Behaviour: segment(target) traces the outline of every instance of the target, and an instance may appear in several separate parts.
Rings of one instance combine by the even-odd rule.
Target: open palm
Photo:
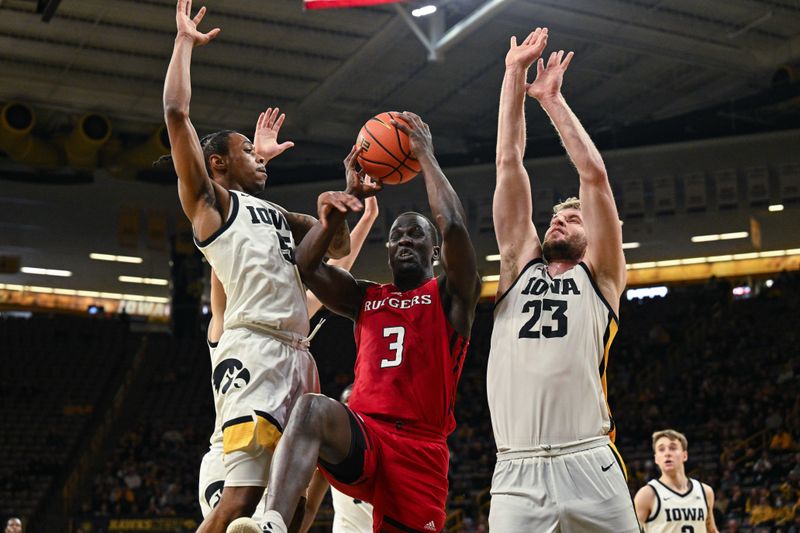
[[[207,44],[219,34],[220,28],[215,28],[206,33],[200,32],[197,27],[202,20],[206,12],[206,8],[203,5],[193,19],[191,16],[192,0],[178,0],[176,8],[176,23],[178,35],[191,38],[193,46],[202,46]]]
[[[254,139],[254,145],[256,153],[263,157],[268,161],[294,146],[294,143],[290,141],[279,143],[277,139],[282,125],[285,119],[285,114],[280,114],[280,110],[277,108],[269,108],[260,114],[256,127]]]
[[[557,96],[560,92],[563,80],[564,73],[568,67],[573,57],[574,53],[570,52],[565,55],[564,50],[551,53],[545,68],[544,61],[541,57],[537,63],[537,73],[535,81],[527,86],[527,92],[528,95],[540,101],[547,98]]]
[[[521,44],[517,45],[516,36],[511,36],[510,47],[505,60],[506,67],[518,67],[524,69],[528,68],[540,57],[542,52],[546,46],[548,37],[548,28],[537,28],[531,32]]]

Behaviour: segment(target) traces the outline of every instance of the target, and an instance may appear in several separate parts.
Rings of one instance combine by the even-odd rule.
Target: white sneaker
[[[240,517],[231,522],[227,528],[225,533],[262,533],[262,530],[258,523],[251,518],[247,517]]]

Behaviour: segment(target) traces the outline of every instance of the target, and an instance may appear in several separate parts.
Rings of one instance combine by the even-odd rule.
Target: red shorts
[[[415,532],[424,533],[443,531],[446,515],[445,510],[448,488],[449,450],[444,436],[436,439],[428,435],[423,436],[401,425],[381,421],[348,409],[351,417],[352,443],[348,457],[340,465],[320,464],[320,470],[336,489],[354,498],[373,504],[373,531],[384,533]]]

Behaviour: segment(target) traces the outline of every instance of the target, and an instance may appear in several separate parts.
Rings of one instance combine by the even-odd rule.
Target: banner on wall
[[[134,533],[138,532],[165,533],[194,532],[199,524],[196,519],[183,517],[157,518],[109,518],[93,517],[88,519],[76,519],[73,524],[73,531],[81,531],[85,533]]]

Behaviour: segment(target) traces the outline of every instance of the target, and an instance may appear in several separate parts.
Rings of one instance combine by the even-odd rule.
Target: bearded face
[[[552,217],[551,222],[542,244],[542,251],[544,259],[549,262],[558,261],[579,262],[583,257],[587,247],[587,242],[580,209],[568,208],[560,211]]]

